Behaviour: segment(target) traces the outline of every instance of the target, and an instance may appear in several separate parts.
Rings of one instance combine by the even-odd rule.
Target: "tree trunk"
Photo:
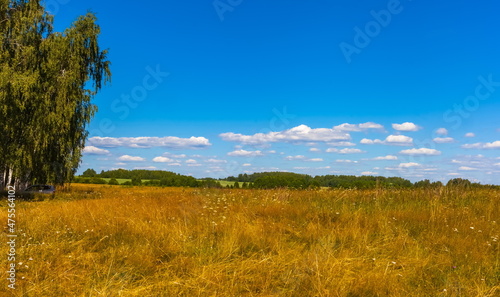
[[[11,168],[9,166],[8,171],[8,176],[6,184],[6,186],[11,185],[12,185],[13,172]]]
[[[0,190],[2,190],[6,188],[7,171],[7,167],[4,165],[2,166],[0,166]]]

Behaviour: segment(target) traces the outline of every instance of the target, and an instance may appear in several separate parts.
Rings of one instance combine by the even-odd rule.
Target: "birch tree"
[[[0,184],[3,188],[6,184],[47,183],[62,184],[70,180],[78,167],[88,133],[86,129],[97,108],[91,101],[105,83],[109,82],[111,75],[106,50],[101,50],[98,41],[100,30],[94,14],[90,13],[80,17],[68,28],[63,32],[53,32],[53,17],[47,13],[39,0],[0,0],[0,32],[2,37],[0,53]]]

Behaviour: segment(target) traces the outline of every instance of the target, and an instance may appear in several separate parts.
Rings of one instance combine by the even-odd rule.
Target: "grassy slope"
[[[74,185],[71,192],[59,192],[56,200],[37,202],[21,202],[17,207],[19,235],[18,250],[19,267],[17,296],[337,296],[499,296],[500,292],[500,192],[488,190],[461,192],[444,188],[432,191],[418,190],[381,190],[377,191],[333,190],[319,191],[196,189],[139,187],[130,188],[90,185]],[[0,259],[2,267],[8,267],[5,256]],[[0,219],[6,221],[6,211],[2,211]]]

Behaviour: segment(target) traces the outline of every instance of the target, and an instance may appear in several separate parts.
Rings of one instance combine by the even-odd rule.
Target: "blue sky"
[[[316,175],[333,174],[400,176],[414,181],[424,179],[447,181],[451,178],[462,177],[485,183],[500,184],[500,121],[500,40],[495,33],[500,24],[497,12],[500,5],[494,1],[388,1],[294,1],[234,0],[200,1],[145,1],[139,2],[47,0],[47,6],[55,15],[55,29],[61,31],[77,17],[91,10],[97,14],[102,33],[100,39],[101,47],[109,49],[113,75],[112,82],[93,101],[100,109],[89,127],[90,135],[80,169],[145,168],[167,170],[199,177],[223,177],[240,173],[282,170]]]

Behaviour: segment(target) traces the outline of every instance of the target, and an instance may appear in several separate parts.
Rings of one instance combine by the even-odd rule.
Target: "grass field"
[[[310,296],[500,296],[500,191],[482,189],[466,191],[444,188],[432,190],[325,190],[314,191],[169,188],[105,186],[75,184],[70,191],[60,191],[54,199],[37,202],[19,202],[17,206],[18,256],[17,290],[8,290],[5,278],[0,289],[0,296]],[[6,201],[2,201],[2,221],[7,222]],[[1,259],[2,267],[8,267],[5,252]]]
[[[221,185],[221,186],[225,187],[229,185],[230,186],[234,186],[235,182],[234,181],[230,181],[218,180],[218,181]],[[240,188],[241,187],[243,183],[241,181],[239,184]]]

